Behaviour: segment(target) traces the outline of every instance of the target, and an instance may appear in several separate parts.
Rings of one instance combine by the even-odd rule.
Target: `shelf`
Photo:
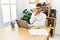
[[[49,18],[52,19],[57,19],[53,17],[47,17],[48,20]]]
[[[47,26],[46,28],[50,29],[54,29],[56,28]]]
[[[42,9],[45,10],[49,10],[50,7],[48,6],[42,6]]]

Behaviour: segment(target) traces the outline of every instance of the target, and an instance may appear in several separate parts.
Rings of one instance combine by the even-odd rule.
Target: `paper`
[[[43,29],[30,29],[29,31],[30,35],[48,35],[48,34],[47,30]]]

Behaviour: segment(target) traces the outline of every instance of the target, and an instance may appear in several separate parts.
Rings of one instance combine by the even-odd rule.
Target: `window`
[[[10,4],[16,4],[16,0],[10,0]]]
[[[1,4],[9,4],[9,0],[1,0]]]
[[[9,5],[2,5],[2,9],[3,21],[4,23],[10,21],[10,10]]]
[[[16,0],[1,0],[2,12],[3,19],[3,23],[7,23],[8,22],[16,19]]]
[[[11,5],[11,12],[12,20],[16,19],[16,5]]]

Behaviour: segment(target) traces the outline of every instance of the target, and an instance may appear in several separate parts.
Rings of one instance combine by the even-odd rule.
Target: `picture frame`
[[[50,3],[52,1],[48,0],[29,0],[29,4],[33,4],[40,3],[46,2],[46,4]]]
[[[29,4],[35,4],[40,2],[40,0],[29,0]]]

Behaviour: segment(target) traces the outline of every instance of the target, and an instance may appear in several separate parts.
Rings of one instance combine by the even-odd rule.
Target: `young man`
[[[32,13],[32,15],[30,19],[30,23],[32,24],[32,28],[44,28],[46,19],[46,15],[43,13],[42,12],[42,7],[40,3],[37,3],[36,6],[36,12],[34,13]]]

